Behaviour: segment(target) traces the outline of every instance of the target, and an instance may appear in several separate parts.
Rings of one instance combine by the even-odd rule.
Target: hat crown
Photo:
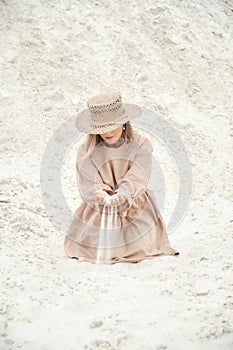
[[[97,107],[101,106],[110,105],[114,103],[121,102],[121,96],[119,92],[110,92],[106,93],[101,93],[97,95],[94,96],[88,100],[87,105],[88,107],[92,107],[96,106]]]
[[[118,119],[124,112],[124,109],[122,105],[122,100],[121,96],[119,92],[107,92],[109,93],[104,93],[96,95],[87,101],[88,108],[90,112],[92,120],[95,121],[102,119],[102,117],[104,117],[106,121],[110,118],[110,120]]]

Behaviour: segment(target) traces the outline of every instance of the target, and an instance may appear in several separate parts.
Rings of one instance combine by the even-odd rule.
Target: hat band
[[[107,127],[116,126],[117,128],[118,123],[101,124],[98,125],[92,123],[91,125],[90,123],[90,129],[103,129]]]

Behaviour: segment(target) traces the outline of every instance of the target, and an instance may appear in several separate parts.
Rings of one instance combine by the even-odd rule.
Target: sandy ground
[[[231,1],[211,0],[116,1],[25,1],[0,1],[1,45],[1,76],[0,99],[1,121],[1,252],[0,263],[1,269],[0,348],[4,350],[117,349],[175,350],[188,349],[212,350],[233,348],[233,334],[232,223],[230,206],[232,197],[232,151],[233,69],[233,7]],[[193,179],[191,198],[183,220],[169,239],[180,252],[179,257],[165,256],[135,264],[97,265],[66,258],[63,248],[64,234],[50,220],[41,191],[41,166],[45,148],[58,128],[77,110],[85,108],[87,97],[110,88],[119,89],[125,101],[137,103],[159,113],[179,134],[189,155],[192,167]],[[61,181],[69,207],[75,210],[79,200],[74,174],[75,143],[72,138],[76,134],[75,129],[68,143]],[[162,166],[167,185],[167,202],[163,212],[167,223],[177,199],[173,161],[163,146],[154,150]],[[64,206],[60,205],[60,220],[67,226],[71,219]],[[146,118],[142,127],[147,127]]]

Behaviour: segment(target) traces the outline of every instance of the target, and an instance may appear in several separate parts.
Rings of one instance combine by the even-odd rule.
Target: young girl
[[[95,96],[88,100],[87,104],[88,108],[78,113],[76,121],[77,128],[88,135],[79,147],[77,152],[76,167],[77,181],[82,202],[76,210],[74,217],[64,241],[64,248],[67,256],[91,262],[96,263],[100,249],[108,251],[108,263],[127,262],[138,262],[144,259],[148,259],[161,255],[179,255],[178,251],[171,246],[167,234],[165,224],[157,206],[155,197],[148,187],[151,171],[153,147],[151,141],[133,128],[130,123],[131,119],[138,117],[142,114],[141,108],[135,104],[122,103],[120,92],[107,92]]]

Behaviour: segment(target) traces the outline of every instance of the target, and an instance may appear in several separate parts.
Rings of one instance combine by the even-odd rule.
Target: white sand
[[[0,2],[1,40],[1,76],[0,99],[1,121],[1,251],[0,264],[1,268],[0,349],[13,349],[38,350],[107,349],[148,350],[163,349],[176,350],[189,349],[212,350],[233,348],[233,335],[232,224],[230,203],[232,198],[232,158],[230,151],[232,146],[233,74],[233,34],[231,1],[203,0],[126,1],[90,1],[7,0]],[[40,166],[45,147],[56,130],[74,111],[84,109],[87,97],[109,88],[118,88],[126,102],[134,102],[158,112],[177,130],[190,156],[193,174],[193,188],[189,207],[181,224],[169,238],[174,247],[180,251],[180,257],[165,256],[135,264],[118,264],[105,267],[66,258],[63,248],[64,234],[49,220],[40,191]],[[70,145],[62,174],[63,189],[70,207],[74,210],[79,202],[74,173],[75,146]],[[158,155],[167,183],[168,200],[163,212],[165,221],[168,221],[176,201],[174,165],[164,148]],[[60,220],[67,224],[71,219],[60,205]]]

